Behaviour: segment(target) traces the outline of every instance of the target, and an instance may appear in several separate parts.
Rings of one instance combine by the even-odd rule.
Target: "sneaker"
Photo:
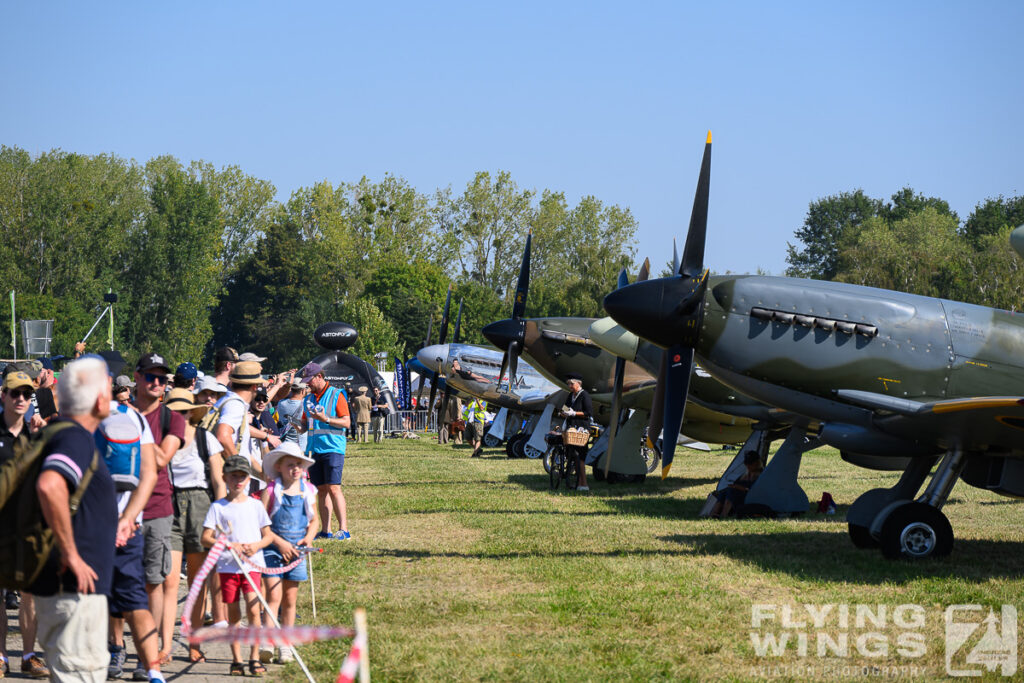
[[[161,676],[155,676],[153,677],[149,677],[148,679],[149,683],[166,683],[165,679]]]
[[[21,673],[33,678],[45,678],[49,677],[50,673],[41,658],[34,654],[27,659],[22,659],[21,666]]]
[[[321,531],[316,534],[314,538],[317,539],[332,539],[336,537],[331,534],[326,532]]]
[[[20,607],[19,600],[19,596],[17,592],[12,590],[7,590],[5,597],[5,605],[6,609],[11,610],[16,610]]]
[[[132,680],[137,681],[144,682],[148,682],[150,679],[148,672],[141,664],[141,662],[138,662],[137,665],[132,674]]]
[[[347,531],[338,531],[333,537],[334,539],[339,540],[351,540],[351,534]]]
[[[108,666],[108,679],[115,679],[120,677],[123,672],[123,666],[126,660],[126,655],[124,646],[108,645],[108,650],[110,654],[110,662]]]
[[[285,663],[295,661],[294,655],[290,647],[281,647],[280,650],[279,663]]]

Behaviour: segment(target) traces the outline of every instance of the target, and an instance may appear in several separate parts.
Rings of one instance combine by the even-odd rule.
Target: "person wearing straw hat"
[[[285,442],[263,457],[263,470],[269,485],[262,491],[262,500],[271,519],[271,531],[277,536],[274,543],[263,551],[268,569],[287,566],[286,554],[295,557],[295,546],[310,546],[319,527],[316,513],[317,499],[314,487],[305,480],[306,470],[314,463],[313,459],[304,455],[295,442]],[[281,576],[265,575],[267,598],[271,614],[276,614],[280,606],[280,623],[285,627],[294,626],[299,583],[308,580],[307,563],[301,563]],[[289,647],[281,647],[279,661],[286,662],[294,658]]]
[[[222,466],[222,445],[206,430],[197,430],[197,426],[210,408],[210,404],[199,402],[188,388],[176,388],[167,393],[164,406],[182,415],[186,421],[182,445],[170,460],[168,471],[173,489],[173,518],[170,537],[172,571],[168,576],[165,584],[163,618],[160,627],[163,635],[173,634],[176,610],[181,561],[185,557],[187,582],[190,586],[207,555],[201,541],[204,521],[212,500],[212,479],[210,471],[210,459],[217,459],[219,472]],[[193,629],[199,629],[203,624],[204,603],[199,599],[190,617]],[[189,660],[194,663],[205,659],[201,650],[189,645]],[[205,439],[205,448],[200,447],[199,438]],[[214,599],[219,602],[219,593]]]
[[[257,388],[264,384],[261,365],[254,361],[239,361],[233,365],[229,375],[230,384],[229,390],[215,405],[221,410],[214,434],[223,447],[225,459],[233,455],[241,455],[249,459],[254,468],[262,466],[261,459],[262,455],[253,440],[248,419],[249,407],[255,395]],[[279,442],[275,436],[271,442],[275,447]]]

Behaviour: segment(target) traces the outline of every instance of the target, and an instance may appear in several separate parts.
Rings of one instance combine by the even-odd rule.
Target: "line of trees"
[[[488,322],[507,316],[527,230],[533,230],[534,243],[529,315],[602,315],[601,300],[622,267],[634,269],[636,222],[629,210],[586,196],[572,207],[561,192],[524,190],[506,173],[478,172],[460,194],[447,187],[425,195],[398,177],[334,184],[325,180],[294,191],[286,202],[275,201],[276,187],[233,166],[218,169],[200,160],[187,165],[165,155],[142,164],[110,155],[82,155],[56,150],[33,156],[21,148],[2,146],[0,152],[0,279],[17,294],[20,319],[55,319],[53,352],[68,354],[102,310],[102,294],[111,289],[121,297],[115,308],[115,343],[128,360],[153,350],[175,360],[208,361],[214,348],[225,343],[268,356],[270,368],[298,365],[317,351],[310,336],[318,323],[345,319],[361,333],[353,352],[368,359],[372,353],[412,354],[425,337],[430,317],[437,321],[449,282],[454,283],[454,300],[464,299],[463,340],[485,344],[478,330]]]
[[[902,188],[887,201],[871,198],[860,189],[822,198],[810,204],[803,226],[795,232],[800,245],[788,244],[788,276],[841,281],[966,302],[1016,311],[1024,307],[1024,261],[1009,247],[1009,233],[1024,222],[1024,196],[990,198],[980,203],[963,222],[943,199],[923,196],[910,188]]]

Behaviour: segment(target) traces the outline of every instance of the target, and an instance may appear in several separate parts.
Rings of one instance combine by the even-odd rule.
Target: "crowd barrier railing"
[[[387,417],[385,423],[385,431],[390,433],[395,431],[402,432],[408,431],[415,432],[437,431],[435,411],[404,410],[391,413]]]

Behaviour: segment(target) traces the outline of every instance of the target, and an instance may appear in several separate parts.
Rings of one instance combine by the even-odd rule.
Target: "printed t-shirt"
[[[97,575],[95,590],[97,594],[109,595],[112,579],[117,523],[118,519],[114,483],[103,458],[99,457],[95,471],[81,499],[78,511],[72,518],[73,537],[77,551],[84,561]],[[43,450],[41,472],[54,471],[61,475],[68,485],[69,496],[74,493],[91,463],[96,447],[92,434],[77,423],[52,436]],[[77,593],[77,580],[73,572],[65,571],[60,574],[60,552],[56,544],[47,564],[28,592],[34,595],[52,596],[60,592]]]
[[[229,541],[237,543],[256,543],[262,539],[262,528],[271,526],[271,522],[265,508],[260,501],[247,496],[242,502],[232,503],[226,499],[219,499],[212,504],[204,522],[204,527],[216,531],[218,525],[223,528],[230,528]],[[225,550],[217,560],[217,573],[243,573],[229,552]],[[252,565],[262,568],[266,567],[263,556],[263,551],[259,550],[247,559]]]
[[[166,466],[157,468],[157,481],[153,491],[143,511],[143,520],[149,520],[173,515],[172,488]],[[155,446],[158,450],[164,437],[161,426],[162,405],[144,416],[152,432]],[[170,411],[170,419],[168,425],[168,434],[178,437],[179,444],[184,442],[185,421],[181,414],[175,411]]]

